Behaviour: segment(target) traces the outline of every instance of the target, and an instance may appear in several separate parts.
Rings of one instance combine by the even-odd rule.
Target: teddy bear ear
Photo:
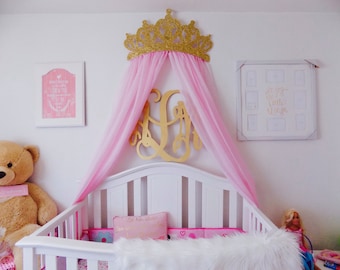
[[[37,162],[40,156],[39,148],[37,146],[31,145],[27,145],[29,146],[25,146],[25,149],[31,154],[33,161],[34,165]]]

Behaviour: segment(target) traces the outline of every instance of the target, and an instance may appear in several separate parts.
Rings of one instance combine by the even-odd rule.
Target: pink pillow
[[[167,228],[168,218],[166,212],[159,213],[142,216],[117,216],[113,218],[114,242],[120,238],[125,238],[130,239],[134,238],[147,239],[167,239]]]

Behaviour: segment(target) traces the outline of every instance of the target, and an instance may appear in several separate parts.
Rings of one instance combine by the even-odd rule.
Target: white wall
[[[164,17],[164,13],[130,14],[90,14],[0,15],[0,114],[1,138],[24,144],[36,144],[40,147],[41,155],[33,180],[44,188],[57,202],[61,210],[71,204],[81,180],[87,172],[111,111],[123,71],[127,63],[126,57],[128,52],[123,45],[126,33],[135,33],[145,19],[153,23]],[[236,133],[236,105],[235,62],[240,59],[259,60],[318,59],[320,64],[317,74],[318,119],[319,139],[310,141],[270,141],[236,142],[255,179],[261,208],[278,226],[284,210],[293,207],[300,210],[308,234],[312,239],[316,248],[340,248],[340,178],[340,156],[338,108],[340,96],[340,53],[340,13],[176,13],[176,17],[184,23],[195,20],[203,35],[212,34],[214,46],[211,52],[211,65],[219,91],[219,98],[225,122],[234,138]],[[80,61],[86,62],[86,109],[87,125],[83,127],[61,128],[35,128],[34,110],[35,106],[34,63],[39,62]],[[208,157],[202,163],[208,162]]]

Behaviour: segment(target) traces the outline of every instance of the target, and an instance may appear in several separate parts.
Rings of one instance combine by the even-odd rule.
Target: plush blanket
[[[115,267],[121,270],[125,269],[134,270],[187,270],[189,269],[202,270],[297,270],[302,269],[300,253],[297,242],[293,235],[282,230],[278,229],[268,233],[256,234],[243,233],[225,237],[215,237],[211,239],[198,239],[176,240],[169,241],[159,240],[121,239],[113,244],[117,256],[115,260]]]

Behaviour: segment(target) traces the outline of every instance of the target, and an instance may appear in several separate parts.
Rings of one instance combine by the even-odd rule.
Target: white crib
[[[114,257],[113,244],[85,241],[79,240],[84,229],[92,228],[111,228],[113,216],[139,216],[164,211],[168,213],[170,227],[185,228],[199,228],[203,227],[218,228],[222,227],[239,228],[247,232],[267,232],[277,228],[258,208],[250,203],[238,193],[230,182],[226,179],[187,165],[165,162],[148,164],[122,172],[107,178],[98,189],[81,202],[71,206],[33,234],[20,240],[17,245],[23,248],[24,268],[34,270],[41,268],[49,270],[58,269],[58,263],[62,257],[66,264],[66,269],[78,269],[78,259],[87,259],[87,269],[97,269],[99,261],[107,262],[108,269],[113,269],[112,258]]]

